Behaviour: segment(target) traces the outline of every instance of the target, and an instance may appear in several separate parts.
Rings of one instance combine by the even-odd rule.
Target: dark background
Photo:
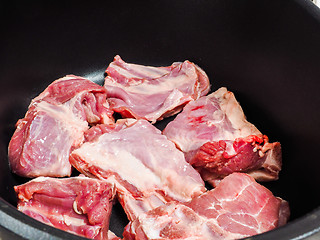
[[[7,202],[14,206],[16,202],[12,186],[26,181],[10,173],[7,161],[7,146],[14,130],[14,125],[18,119],[23,117],[32,98],[39,94],[52,81],[67,74],[74,74],[84,76],[99,83],[103,81],[104,71],[115,55],[119,54],[126,62],[158,66],[170,65],[175,61],[191,60],[204,69],[210,78],[213,91],[223,86],[234,92],[248,119],[273,141],[280,141],[283,149],[283,168],[278,181],[263,184],[276,195],[288,201],[291,208],[291,221],[297,222],[319,206],[320,198],[320,161],[319,157],[320,111],[320,14],[319,9],[308,1],[210,0],[191,0],[187,1],[110,1],[85,3],[80,1],[61,2],[57,1],[13,1],[0,3],[0,181],[0,196]],[[120,234],[126,220],[121,208],[117,205],[112,216],[111,229]],[[162,129],[171,118],[157,125]]]

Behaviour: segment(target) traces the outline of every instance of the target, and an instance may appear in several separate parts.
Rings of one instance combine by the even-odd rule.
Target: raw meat
[[[96,179],[92,179],[82,176],[70,178],[58,179],[46,177],[39,177],[24,184],[14,187],[18,197],[18,209],[33,218],[51,226],[82,236],[94,239],[108,239],[108,232],[109,222],[114,195],[115,195],[114,186],[104,181]]]
[[[109,229],[108,234],[108,240],[121,240],[121,238],[117,236],[111,231]]]
[[[205,193],[185,204],[173,202],[168,203],[146,213],[142,214],[135,220],[127,225],[124,234],[124,240],[130,240],[137,239],[141,240],[164,239],[188,239],[193,240],[237,239],[251,236],[265,232],[276,228],[287,222],[289,215],[289,207],[287,202],[274,196],[269,190],[255,182],[251,176],[243,173],[233,173],[222,180],[220,184],[214,189]],[[280,213],[287,213],[281,215]]]
[[[119,200],[128,216],[129,220],[133,220],[140,214],[172,200],[185,202],[205,191],[204,184],[198,172],[193,169],[185,160],[183,154],[156,128],[152,124],[145,120],[131,120],[119,123],[120,128],[114,127],[115,128],[96,126],[100,131],[91,130],[98,135],[91,138],[93,141],[84,143],[81,147],[73,151],[70,157],[70,161],[73,166],[81,172],[88,176],[104,179],[115,184]]]
[[[31,105],[37,104],[38,102],[45,101],[54,105],[58,105],[62,104],[67,106],[75,115],[91,124],[104,123],[114,123],[113,115],[113,111],[109,109],[109,105],[106,99],[107,95],[105,89],[101,86],[85,78],[73,75],[68,75],[64,77],[57,80],[52,83],[37,97],[33,100]]]
[[[205,72],[196,65],[188,61],[174,63],[170,66],[166,67],[152,67],[126,63],[117,55],[109,66],[106,71],[108,75],[105,79],[104,87],[107,91],[111,108],[116,112],[118,112],[124,117],[133,117],[138,119],[142,118],[150,121],[153,123],[166,117],[173,115],[181,110],[186,103],[208,93],[210,86],[209,80]]]
[[[57,177],[70,176],[71,172],[71,166],[68,159],[71,150],[81,145],[84,139],[83,133],[89,128],[88,124],[105,123],[113,122],[112,111],[108,109],[108,104],[106,101],[106,93],[104,88],[86,79],[71,75],[69,75],[55,81],[51,84],[37,97],[31,103],[25,117],[17,122],[16,130],[9,144],[8,153],[10,166],[13,172],[24,177],[31,177],[44,176]]]
[[[247,121],[241,107],[232,93],[225,88],[220,88],[219,90],[207,96],[201,98],[186,105],[183,111],[171,122],[167,126],[163,132],[185,155],[187,161],[195,167],[201,174],[204,180],[209,182],[215,186],[224,177],[233,172],[246,172],[261,181],[274,180],[278,178],[278,174],[281,169],[281,146],[279,142],[269,143],[268,138],[264,135],[252,124]]]

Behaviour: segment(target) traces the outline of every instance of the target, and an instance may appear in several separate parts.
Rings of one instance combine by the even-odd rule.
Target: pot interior
[[[210,79],[213,91],[223,86],[234,92],[249,121],[256,125],[261,132],[269,136],[270,141],[281,141],[283,156],[283,165],[279,180],[263,184],[276,195],[288,201],[291,209],[291,221],[297,220],[319,206],[320,194],[316,189],[320,184],[320,163],[317,150],[320,149],[319,135],[320,77],[319,59],[320,47],[320,26],[318,9],[305,1],[251,1],[223,0],[205,1],[146,1],[138,2],[108,1],[97,4],[71,3],[20,3],[13,1],[3,5],[1,46],[0,71],[0,196],[12,206],[16,206],[16,198],[12,187],[27,180],[11,173],[8,166],[7,147],[15,128],[16,121],[23,117],[31,100],[54,80],[68,74],[73,74],[83,76],[99,83],[103,83],[104,71],[115,55],[119,54],[126,62],[158,66],[166,66],[175,61],[189,60],[197,64],[206,71]],[[118,203],[114,208],[110,228],[118,234],[122,234],[123,226],[128,222]],[[169,118],[156,125],[161,129],[173,118]]]

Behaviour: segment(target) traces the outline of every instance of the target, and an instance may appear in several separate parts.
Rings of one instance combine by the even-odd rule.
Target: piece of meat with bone
[[[8,151],[10,167],[14,173],[26,177],[48,176],[53,177],[59,177],[70,176],[72,167],[69,161],[69,155],[71,151],[81,145],[84,139],[83,133],[89,128],[89,124],[106,123],[113,122],[112,111],[108,108],[108,104],[106,100],[106,92],[104,88],[84,78],[70,75],[55,81],[51,84],[37,97],[33,99],[24,118],[19,120],[16,125],[16,129],[9,144]]]
[[[130,119],[126,120],[119,120],[120,127],[98,126],[93,128],[99,128],[96,132],[94,129],[90,130],[91,141],[85,143],[79,148],[73,151],[70,157],[70,161],[73,166],[82,173],[91,177],[96,177],[115,184],[117,191],[118,198],[127,215],[129,220],[133,220],[140,214],[172,200],[186,202],[205,191],[204,183],[199,174],[190,164],[185,161],[183,153],[176,148],[174,144],[165,137],[159,130],[146,120],[137,120]],[[92,135],[96,134],[95,138]]]
[[[164,118],[175,114],[180,111],[187,102],[197,99],[201,96],[207,94],[210,88],[210,82],[205,72],[195,64],[188,61],[174,63],[170,66],[166,67],[154,67],[135,64],[130,64],[123,61],[120,56],[116,56],[113,61],[106,70],[107,75],[104,86],[108,94],[108,100],[112,109],[116,112],[120,113],[123,117],[133,117],[138,119],[142,118],[150,121],[153,123]]]
[[[267,136],[263,135],[255,126],[247,121],[242,109],[236,100],[233,93],[222,87],[212,94],[200,98],[187,104],[182,112],[171,122],[166,127],[163,132],[185,155],[187,161],[199,171],[204,180],[209,182],[215,187],[222,178],[234,172],[245,172],[253,176],[256,180],[263,181],[276,180],[281,169],[282,158],[281,153],[281,146],[279,142],[269,143]]]
[[[199,240],[238,239],[255,235],[274,229],[281,226],[286,223],[289,217],[289,206],[287,202],[274,196],[270,191],[258,183],[250,176],[244,173],[233,173],[222,180],[216,188],[196,197],[186,204],[182,203],[172,202],[166,204],[141,215],[135,220],[127,225],[125,229],[124,236],[125,240],[154,240],[167,239],[165,240],[182,239]]]
[[[112,233],[108,233],[109,223],[113,201],[115,194],[115,190],[113,185],[101,180],[88,178],[84,176],[77,176],[79,177],[63,178],[59,179],[46,177],[38,177],[24,184],[14,187],[18,197],[18,209],[33,218],[51,226],[82,236],[93,239],[108,239],[108,235],[112,236]]]

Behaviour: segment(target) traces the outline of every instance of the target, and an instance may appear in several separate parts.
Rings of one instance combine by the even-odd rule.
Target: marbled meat
[[[238,239],[255,235],[274,229],[286,223],[289,217],[289,207],[287,202],[274,196],[270,191],[258,183],[250,176],[244,173],[233,173],[222,180],[216,188],[205,193],[193,199],[188,203],[183,203],[171,202],[143,214],[127,225],[125,229],[124,236],[124,240],[159,240],[163,239],[170,240],[178,239],[199,240],[207,240]]]

